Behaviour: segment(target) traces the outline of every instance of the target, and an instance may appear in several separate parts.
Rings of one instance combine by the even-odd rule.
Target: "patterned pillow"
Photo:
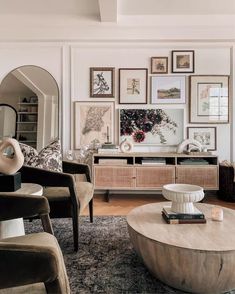
[[[44,148],[38,153],[37,150],[32,147],[25,144],[20,143],[21,150],[25,158],[24,163],[24,165],[41,168],[44,169],[54,171],[62,172],[62,160],[61,145],[59,140],[56,140]]]

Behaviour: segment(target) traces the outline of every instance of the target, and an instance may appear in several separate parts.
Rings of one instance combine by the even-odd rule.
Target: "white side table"
[[[0,222],[0,239],[23,235],[25,234],[23,219],[24,218],[19,218],[17,219],[16,219],[5,221]],[[36,195],[41,196],[43,193],[43,187],[37,184],[27,183],[22,183],[20,189],[14,192],[0,192],[0,196],[3,195],[12,195],[16,194],[31,195]]]

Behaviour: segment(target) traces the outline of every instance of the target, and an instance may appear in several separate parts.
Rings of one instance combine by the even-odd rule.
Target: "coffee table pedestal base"
[[[133,245],[136,251],[142,259],[145,265],[154,276],[166,284],[178,289],[185,291],[196,293],[212,294],[221,293],[235,289],[235,276],[234,272],[235,256],[235,251],[219,252],[211,252],[182,248],[160,243],[137,233],[137,232],[128,225],[129,234]]]

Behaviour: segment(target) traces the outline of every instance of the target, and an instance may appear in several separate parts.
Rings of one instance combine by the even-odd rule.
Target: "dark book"
[[[194,213],[176,213],[171,211],[171,207],[167,206],[165,206],[164,208],[163,206],[163,211],[167,217],[167,218],[172,219],[204,219],[205,217],[205,215],[199,210],[195,207],[194,208]]]
[[[162,216],[166,223],[171,224],[204,224],[206,223],[206,219],[205,218],[203,219],[171,219],[167,218],[167,216],[163,213],[165,212],[162,212]]]

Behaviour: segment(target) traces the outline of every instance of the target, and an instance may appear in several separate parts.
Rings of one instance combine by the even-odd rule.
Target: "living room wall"
[[[27,64],[40,66],[50,72],[55,78],[58,84],[60,92],[61,126],[61,136],[64,151],[73,148],[74,126],[73,119],[74,101],[115,101],[116,105],[115,118],[116,122],[115,135],[117,144],[118,109],[124,107],[118,103],[118,68],[123,67],[131,68],[138,67],[148,68],[150,78],[150,58],[153,56],[168,56],[171,64],[170,58],[171,50],[195,50],[195,75],[209,74],[228,75],[232,74],[234,48],[234,44],[230,42],[200,42],[196,41],[192,42],[182,41],[183,42],[145,41],[131,42],[127,41],[119,42],[110,41],[102,42],[97,41],[93,42],[69,42],[65,41],[59,42],[27,42],[4,42],[0,44],[0,58],[1,62],[0,73],[0,80],[2,80],[6,74],[16,67]],[[111,66],[115,67],[115,98],[108,98],[102,99],[89,97],[89,68],[96,66]],[[216,125],[217,129],[217,150],[215,153],[219,155],[220,160],[233,158],[233,144],[234,136],[232,136],[233,129],[232,102],[232,87],[235,82],[231,77],[230,124]],[[187,87],[186,92],[186,104],[178,105],[164,106],[164,108],[181,108],[185,109],[184,124],[185,139],[186,137],[186,128],[188,125],[188,77],[186,83]],[[173,149],[168,147],[152,148],[145,149],[152,151],[161,150],[168,151]],[[148,104],[143,107],[153,107],[150,103],[150,91],[148,91]],[[169,66],[169,76],[171,71]],[[158,107],[155,104],[153,108]]]

